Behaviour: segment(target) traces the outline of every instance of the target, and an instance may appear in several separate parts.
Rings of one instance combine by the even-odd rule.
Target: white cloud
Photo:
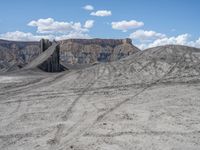
[[[116,30],[123,30],[121,31],[126,32],[127,30],[137,28],[142,26],[145,24],[143,22],[139,22],[135,20],[129,20],[131,21],[122,20],[124,21],[114,22],[110,23],[112,24],[112,28]]]
[[[46,18],[48,19],[40,19],[36,21],[34,21],[34,20],[28,23],[29,26],[32,26],[37,27],[37,33],[39,34],[35,34],[28,32],[23,32],[19,31],[9,32],[2,34],[0,34],[0,38],[3,39],[7,40],[24,41],[38,41],[42,38],[50,39],[51,40],[55,39],[56,40],[74,38],[89,38],[91,37],[87,34],[89,31],[89,29],[93,27],[94,23],[94,21],[92,20],[87,20],[83,26],[82,25],[80,22],[74,22],[76,23],[70,22],[58,22],[51,18]]]
[[[88,29],[93,27],[94,23],[94,20],[87,20],[84,25],[84,28]]]
[[[153,47],[162,45],[173,44],[184,45],[188,45],[189,43],[189,39],[190,35],[188,34],[184,34],[180,35],[171,37],[167,37],[155,40],[154,42],[149,44],[149,47]]]
[[[99,10],[95,12],[93,12],[89,15],[102,17],[108,16],[111,16],[112,14],[112,12],[108,10]]]
[[[29,26],[37,27],[37,32],[40,33],[65,33],[73,31],[78,31],[78,32],[80,31],[85,32],[88,30],[83,28],[82,27],[80,22],[75,23],[71,22],[60,22],[56,21],[52,18],[48,18],[46,19],[40,19],[36,21],[34,20],[28,23]]]
[[[166,37],[168,36],[162,37],[164,38],[159,37],[156,39],[150,42],[148,41],[149,42],[144,42],[144,41],[139,43],[135,45],[141,49],[145,49],[147,48],[159,46],[172,44],[179,45],[184,45],[188,46],[199,47],[200,49],[200,38],[197,40],[191,41],[190,38],[191,36],[190,35],[186,33],[187,34],[176,35],[178,36]]]
[[[46,35],[34,35],[34,34],[27,32],[29,33],[19,31],[15,31],[13,32],[9,32],[2,34],[0,34],[0,39],[8,40],[19,41],[38,41],[43,38],[53,40],[53,39],[58,40],[73,38],[89,38],[91,37],[87,34],[80,32],[70,32],[70,33],[57,36],[52,34]]]
[[[200,48],[200,38],[195,41],[189,41],[187,45],[190,46]]]
[[[93,9],[95,8],[91,5],[86,5],[82,8],[89,11],[95,10]]]
[[[0,38],[3,39],[7,40],[22,41],[37,41],[41,39],[42,38],[46,38],[51,39],[53,38],[49,35],[33,35],[33,34],[28,32],[28,33],[23,32],[19,31],[15,31],[13,32],[9,32],[2,34],[0,34]]]
[[[136,39],[141,41],[150,40],[159,39],[164,38],[167,36],[165,34],[154,32],[156,31],[150,31],[138,30],[136,31],[131,34],[130,35],[129,37],[133,39]]]

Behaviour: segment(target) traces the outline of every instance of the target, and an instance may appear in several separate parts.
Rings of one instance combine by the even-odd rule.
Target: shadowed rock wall
[[[59,46],[60,45],[55,42],[51,42],[48,40],[43,40],[43,38],[40,42],[40,45],[41,47],[39,56],[37,57],[22,69],[31,69],[38,68],[44,71],[49,72],[60,72],[68,69],[60,64],[60,54],[59,50],[60,50]]]
[[[60,63],[60,51],[59,53],[60,48],[58,44],[54,47],[52,47],[54,50],[54,51],[47,60],[45,60],[42,64],[38,66],[41,70],[48,72],[60,72],[65,70],[65,69]],[[41,52],[43,52],[49,49],[50,48],[51,48],[52,44],[53,43],[48,40],[44,39],[43,38],[40,42],[41,48]],[[55,42],[54,44],[56,44]]]

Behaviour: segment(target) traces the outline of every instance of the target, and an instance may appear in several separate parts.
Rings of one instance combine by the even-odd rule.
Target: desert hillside
[[[167,45],[141,51],[117,61],[99,64],[84,69],[61,72],[62,73],[47,73],[37,69],[26,70],[13,73],[8,73],[1,75],[0,82],[0,149],[5,150],[27,149],[32,150],[88,150],[101,149],[110,150],[157,149],[167,150],[172,149],[200,149],[200,88],[200,49],[190,47],[174,45]]]

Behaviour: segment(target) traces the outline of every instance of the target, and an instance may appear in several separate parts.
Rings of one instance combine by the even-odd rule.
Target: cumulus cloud
[[[31,33],[27,32],[15,31],[13,32],[9,32],[2,34],[0,34],[0,39],[8,40],[19,41],[38,41],[43,38],[53,40],[53,39],[58,40],[73,38],[89,38],[91,37],[87,34],[80,32],[71,32],[67,34],[59,35],[47,34],[49,35],[35,35]]]
[[[157,37],[157,39],[153,40],[149,42],[150,41],[146,42],[144,41],[142,42],[141,40],[139,44],[137,44],[135,45],[141,49],[145,49],[147,48],[159,46],[172,44],[179,45],[184,45],[188,46],[199,47],[200,49],[200,38],[197,40],[193,40],[195,41],[190,40],[190,35],[186,33],[187,34],[183,34],[175,36],[167,37],[166,35],[162,37],[160,36]]]
[[[89,11],[95,10],[93,9],[95,8],[91,5],[86,5],[82,8]]]
[[[165,34],[154,32],[156,31],[150,31],[138,30],[136,31],[132,33],[131,33],[129,37],[133,39],[136,39],[141,41],[150,40],[159,39],[164,38],[167,36]]]
[[[199,47],[200,49],[200,38],[194,42],[190,42],[190,45],[194,47]]]
[[[94,24],[94,20],[87,20],[84,25],[84,28],[88,29],[92,28]]]
[[[74,22],[76,23],[70,22],[60,22],[56,21],[52,18],[46,18],[48,19],[44,19],[34,20],[28,23],[29,26],[37,27],[37,34],[35,34],[28,32],[17,31],[4,33],[5,34],[0,34],[0,38],[3,39],[7,40],[24,41],[38,41],[43,38],[49,39],[51,40],[55,39],[56,40],[66,39],[73,38],[89,38],[91,37],[87,34],[89,31],[89,29],[93,27],[94,23],[94,21],[92,20],[87,20],[83,25],[79,22]]]
[[[142,26],[145,24],[143,22],[139,22],[135,20],[132,20],[128,21],[125,20],[117,22],[112,22],[111,24],[113,29],[118,30],[123,30],[121,31],[126,32],[127,30],[137,28]]]
[[[33,34],[28,32],[28,33],[23,32],[19,31],[15,31],[13,32],[9,32],[2,34],[0,34],[0,38],[3,39],[7,40],[22,41],[37,41],[41,39],[42,38],[46,38],[50,39],[54,38],[49,35],[33,35]]]
[[[35,21],[35,20],[32,21],[27,24],[30,26],[37,27],[37,32],[40,33],[48,33],[46,34],[53,33],[65,33],[73,31],[78,31],[78,32],[80,31],[85,32],[88,30],[83,28],[82,27],[80,22],[72,23],[74,22],[62,22],[56,21],[52,18],[48,18],[46,19],[39,19]]]
[[[184,34],[180,35],[171,37],[167,37],[159,39],[157,39],[148,45],[150,46],[148,47],[153,47],[162,45],[173,44],[184,45],[188,45],[189,41],[189,39],[190,35],[188,34]]]
[[[90,13],[90,15],[95,16],[103,17],[107,16],[111,16],[112,14],[112,12],[108,10],[98,10],[98,11]]]

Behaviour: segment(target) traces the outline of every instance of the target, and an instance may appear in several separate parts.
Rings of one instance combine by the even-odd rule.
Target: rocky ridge
[[[129,39],[70,39],[68,40],[63,40],[58,42],[60,46],[60,57],[62,64],[72,68],[80,66],[88,66],[95,63],[102,62],[109,62],[118,60],[141,50],[132,45],[132,41]],[[0,69],[5,71],[9,68],[17,69],[22,67],[29,63],[41,53],[40,46],[39,42],[22,42],[10,41],[0,40]]]

